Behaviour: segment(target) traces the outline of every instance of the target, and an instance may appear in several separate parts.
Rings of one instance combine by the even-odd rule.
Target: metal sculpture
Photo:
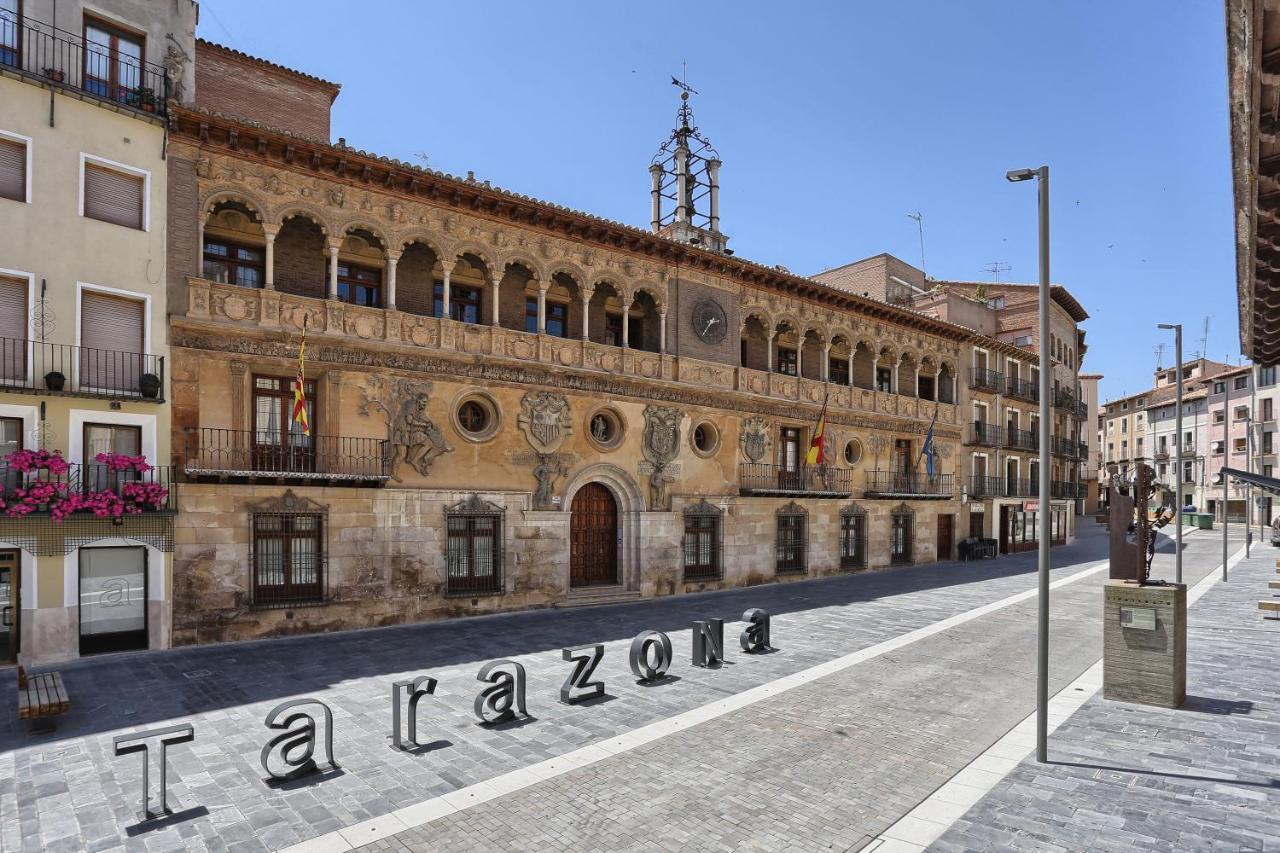
[[[264,721],[269,729],[285,731],[270,740],[262,749],[260,757],[263,768],[274,779],[286,782],[319,770],[314,757],[316,742],[316,719],[312,714],[301,711],[286,714],[290,709],[311,705],[318,705],[324,716],[325,753],[330,766],[336,770],[339,766],[333,758],[333,721],[331,709],[322,701],[312,698],[302,698],[281,703],[271,710]],[[285,767],[293,769],[278,772],[272,769],[269,758],[277,746]],[[297,723],[301,723],[300,727],[292,728]]]
[[[434,693],[438,680],[428,676],[420,676],[416,678],[393,682],[392,687],[392,717],[393,727],[392,738],[394,747],[403,750],[408,749],[402,737],[401,710],[402,706],[401,691],[407,691],[408,699],[407,742],[413,746],[419,746],[416,735],[417,709],[421,699]]]
[[[770,650],[770,615],[765,610],[758,608],[753,608],[745,611],[742,618],[748,623],[740,635],[740,646],[746,653],[757,653]]]
[[[1114,580],[1127,580],[1142,585],[1151,583],[1149,575],[1155,551],[1155,532],[1169,523],[1178,507],[1170,508],[1167,499],[1152,519],[1147,510],[1157,493],[1169,491],[1155,482],[1155,472],[1149,465],[1139,462],[1130,477],[1113,476],[1108,487],[1108,501],[1110,509],[1110,566],[1109,577]],[[1165,497],[1177,500],[1171,493]]]
[[[692,665],[703,668],[720,666],[724,662],[723,620],[718,619],[693,622],[692,649]]]
[[[143,754],[142,790],[143,794],[141,820],[145,821],[171,814],[167,801],[167,749],[169,745],[194,741],[194,727],[191,723],[166,727],[146,730],[113,738],[114,754],[118,756],[139,752]],[[150,807],[149,758],[149,741],[154,739],[159,741],[159,810],[153,812]]]
[[[499,660],[486,663],[477,676],[477,680],[494,685],[480,691],[474,702],[474,712],[482,725],[495,725],[515,719],[516,713],[528,716],[525,700],[526,673],[523,665],[509,660]],[[512,667],[510,672],[498,669],[505,666]]]
[[[604,695],[604,681],[589,681],[603,657],[604,647],[601,643],[573,648],[564,648],[562,652],[563,660],[576,662],[573,670],[566,679],[560,691],[560,701],[566,704],[574,704]]]
[[[644,630],[634,638],[630,648],[630,667],[640,683],[652,683],[665,678],[672,660],[672,645],[668,636],[663,632],[651,630]]]

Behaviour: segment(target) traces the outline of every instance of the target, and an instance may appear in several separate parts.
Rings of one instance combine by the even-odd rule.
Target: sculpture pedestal
[[[1104,671],[1103,696],[1107,699],[1172,708],[1180,707],[1186,698],[1186,586],[1182,584],[1150,585],[1142,586],[1130,581],[1110,580],[1105,587],[1104,623]]]

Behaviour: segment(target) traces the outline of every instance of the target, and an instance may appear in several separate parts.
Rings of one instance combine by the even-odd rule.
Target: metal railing
[[[1087,405],[1083,402],[1077,400],[1075,396],[1069,392],[1060,389],[1054,393],[1053,400],[1053,407],[1061,409],[1065,409],[1069,411],[1077,418],[1087,418]]]
[[[1163,447],[1157,450],[1153,455],[1154,460],[1158,462],[1168,461],[1170,458],[1170,451],[1166,448]]]
[[[19,471],[0,458],[0,497],[4,505],[0,517],[16,518],[31,515],[47,516],[66,498],[106,493],[120,499],[123,519],[141,513],[175,512],[177,508],[175,472],[173,466],[154,466],[145,472],[131,470],[114,470],[106,464],[94,463],[83,464],[71,463],[67,471],[55,474],[46,469]],[[92,506],[79,506],[70,509],[70,515],[95,515],[94,506],[107,514],[94,517],[117,518],[112,502],[100,502]],[[38,504],[26,499],[24,494],[43,498]]]
[[[1027,430],[1013,429],[1011,428],[1006,430],[1006,446],[1010,448],[1022,450],[1038,450],[1039,444],[1037,432]]]
[[[1068,499],[1075,500],[1079,495],[1079,490],[1076,483],[1065,481],[1051,481],[1050,486],[1050,492],[1051,498],[1060,499]]]
[[[1013,478],[1005,477],[1005,486],[1006,496],[1011,497],[1034,497],[1038,495],[1038,480],[1030,478]]]
[[[23,339],[0,338],[0,390],[94,397],[125,398],[164,402],[164,356],[41,342]]]
[[[841,495],[846,496],[852,493],[852,472],[847,469],[840,469],[830,465],[812,466],[786,466],[756,463],[741,463],[739,467],[740,493],[744,495],[755,494],[792,494],[796,493]]]
[[[1005,392],[1007,396],[1031,402],[1039,402],[1039,389],[1035,382],[1020,378],[1008,377]]]
[[[213,428],[189,428],[184,431],[184,470],[188,476],[202,476],[289,479],[311,479],[362,482],[388,479],[392,474],[388,440],[382,439],[320,435],[307,436],[291,432],[236,430]]]
[[[936,474],[931,476],[926,473],[913,472],[909,473],[877,470],[867,472],[866,496],[883,495],[889,496],[912,495],[939,497],[949,497],[954,495],[953,474]]]
[[[1051,452],[1055,455],[1071,458],[1081,458],[1082,455],[1087,455],[1087,446],[1080,443],[1069,438],[1061,437],[1051,437]],[[1080,453],[1083,446],[1084,454]]]
[[[971,426],[971,444],[977,445],[998,446],[1004,443],[1004,429],[994,424],[974,421]]]
[[[1087,443],[1083,442],[1077,442],[1075,458],[1082,459],[1087,459],[1089,452],[1089,447]]]
[[[985,390],[997,393],[1002,388],[1004,377],[999,372],[985,368],[970,368],[970,388],[978,390]]]
[[[79,34],[66,31],[42,22],[23,17],[16,20],[0,17],[0,66],[41,78],[42,82],[60,85],[83,92],[93,97],[164,117],[170,88],[168,75],[164,67],[113,49],[107,45],[86,40]]]
[[[1005,478],[998,477],[976,476],[971,477],[969,493],[970,497],[1005,497]]]

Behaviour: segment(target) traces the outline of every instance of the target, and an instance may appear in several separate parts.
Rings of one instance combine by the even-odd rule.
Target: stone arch
[[[199,209],[202,217],[206,216],[211,213],[216,205],[223,202],[232,201],[239,202],[256,214],[261,222],[267,223],[269,206],[263,203],[254,193],[245,191],[242,187],[230,185],[221,185],[209,189],[201,197]]]
[[[397,264],[397,287],[396,306],[398,310],[422,316],[435,316],[435,284],[441,280],[441,258],[449,256],[443,252],[442,248],[427,237],[420,237],[416,233],[397,237],[399,257]]]
[[[660,312],[665,311],[666,297],[666,289],[659,285],[647,282],[642,282],[635,284],[630,291],[633,301],[639,293],[646,293],[653,300],[656,310]]]
[[[265,288],[269,273],[266,255],[268,228],[262,210],[249,195],[231,189],[209,194],[200,207],[197,268],[199,275],[212,281],[250,288]]]
[[[439,258],[453,255],[452,250],[448,244],[429,232],[417,229],[397,233],[387,245],[392,251],[402,252],[414,243],[418,243],[428,248]]]
[[[509,267],[513,265],[519,265],[529,272],[534,278],[547,279],[549,275],[541,263],[535,259],[533,255],[525,252],[515,251],[504,254],[498,259],[494,267],[494,271],[499,271],[499,275],[505,275]]]
[[[568,534],[569,516],[574,496],[587,483],[598,483],[609,489],[617,504],[621,547],[618,554],[620,583],[628,590],[638,590],[640,586],[641,564],[640,532],[640,513],[646,511],[644,491],[626,469],[607,462],[594,462],[586,465],[574,472],[565,483],[562,494],[561,510],[565,516],[566,534]],[[568,560],[564,566],[564,586],[567,590],[570,585]]]
[[[823,362],[827,340],[817,328],[810,324],[801,337],[800,352],[800,373],[802,377],[817,381],[823,380],[826,367]]]
[[[365,218],[353,218],[342,222],[338,227],[337,234],[345,238],[349,234],[354,231],[363,230],[376,237],[380,240],[385,250],[391,250],[395,244],[388,238],[387,233],[383,227]]]
[[[545,265],[542,276],[543,280],[549,280],[558,273],[562,273],[571,277],[580,288],[591,278],[578,265],[563,259],[558,259],[550,262]]]
[[[502,259],[499,273],[498,303],[499,325],[504,328],[520,331],[529,331],[526,327],[526,303],[529,281],[545,280],[541,264],[524,254],[512,254]]]
[[[278,208],[272,213],[271,223],[282,229],[288,221],[300,217],[307,219],[317,226],[326,237],[339,233],[332,225],[331,221],[322,211],[309,205],[298,203],[291,203]]]
[[[451,256],[455,264],[467,254],[472,254],[481,260],[485,265],[486,270],[494,270],[498,268],[497,264],[493,261],[494,256],[490,248],[480,243],[472,241],[468,241],[454,246]]]
[[[768,369],[769,349],[768,333],[773,327],[767,313],[759,309],[752,309],[743,316],[740,337],[740,365],[749,369],[764,371]]]
[[[774,328],[774,321],[767,309],[761,306],[743,306],[741,310],[741,319],[744,326],[749,318],[754,318],[766,329],[770,329]]]
[[[329,265],[327,241],[336,233],[325,216],[318,211],[303,205],[293,205],[278,211],[274,222],[278,228],[274,250],[274,266],[275,288],[281,292],[322,299],[326,297]]]

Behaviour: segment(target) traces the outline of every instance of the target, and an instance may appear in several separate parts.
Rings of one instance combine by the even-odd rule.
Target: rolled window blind
[[[140,230],[143,226],[143,211],[144,181],[142,177],[124,173],[86,162],[84,180],[84,215],[93,218]]]
[[[144,304],[137,300],[86,291],[82,293],[81,313],[81,382],[95,388],[132,392],[137,389],[139,376],[144,372]]]
[[[25,378],[26,368],[28,311],[27,306],[28,282],[0,276],[0,380],[17,380]]]
[[[26,202],[26,163],[27,151],[25,143],[5,138],[0,138],[0,197]]]

